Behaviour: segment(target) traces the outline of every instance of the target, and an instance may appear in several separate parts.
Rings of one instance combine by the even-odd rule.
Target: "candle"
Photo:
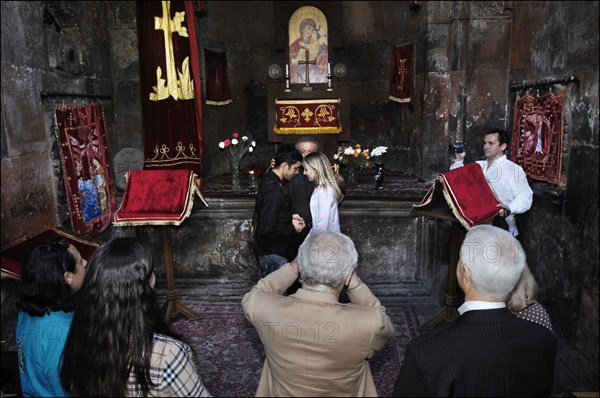
[[[330,63],[328,63],[328,75],[331,75],[331,72]]]
[[[289,76],[289,65],[287,64],[285,65],[286,73],[286,77]]]

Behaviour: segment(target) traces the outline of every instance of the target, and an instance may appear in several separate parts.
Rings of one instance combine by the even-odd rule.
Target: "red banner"
[[[390,76],[390,82],[389,99],[397,102],[404,103],[411,101],[413,85],[414,71],[414,44],[410,44],[400,47],[394,47],[393,52]]]
[[[227,70],[227,60],[225,51],[219,52],[206,49],[204,50],[205,58],[206,86],[206,104],[219,106],[226,105],[232,102],[231,92]]]
[[[195,25],[195,19],[192,1],[137,1],[136,6],[142,106],[145,165],[145,169],[188,169],[194,171],[198,176],[202,176],[202,128],[200,70]]]
[[[108,150],[104,110],[102,103],[67,106],[55,106],[56,123],[60,145],[61,159],[72,226],[73,230],[77,233],[87,237],[94,236],[104,231],[110,223],[115,202],[115,198],[112,169],[110,167],[110,158]]]
[[[339,107],[340,99],[319,99],[315,100],[276,100],[276,109],[277,123],[274,128],[274,132],[278,134],[339,134],[342,130],[339,117]]]
[[[567,184],[561,176],[563,129],[563,113],[564,91],[555,96],[551,91],[542,96],[535,96],[527,95],[517,98],[515,105],[511,152],[511,159],[522,167],[529,177],[560,185]]]

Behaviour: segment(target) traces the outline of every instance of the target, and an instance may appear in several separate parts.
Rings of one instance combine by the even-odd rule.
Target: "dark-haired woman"
[[[162,316],[153,291],[155,280],[151,250],[144,244],[134,238],[115,238],[103,244],[94,255],[90,261],[86,278],[80,294],[64,353],[64,363],[61,373],[61,380],[67,391],[76,396],[188,396],[201,397],[210,396],[195,368],[190,347],[172,332]]]
[[[20,380],[23,396],[69,396],[62,388],[59,375],[61,356],[72,319],[75,304],[74,293],[81,288],[86,271],[86,262],[75,247],[69,244],[61,237],[51,243],[43,243],[34,248],[23,264],[21,279],[21,294],[16,304],[19,311],[16,332],[16,343],[19,361]]]

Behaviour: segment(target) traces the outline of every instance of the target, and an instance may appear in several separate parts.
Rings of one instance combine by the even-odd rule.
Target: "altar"
[[[450,239],[450,224],[411,214],[413,204],[419,203],[431,184],[400,173],[388,172],[383,190],[375,191],[373,175],[362,175],[356,187],[350,187],[339,209],[342,232],[352,238],[359,254],[358,273],[378,297],[396,300],[442,300],[448,264],[448,250]],[[242,192],[233,192],[230,187],[230,176],[226,174],[208,179],[202,192],[209,206],[193,211],[188,219],[172,232],[172,251],[178,296],[206,300],[239,299],[261,278],[257,261],[246,240],[254,208],[254,192],[242,177]],[[136,235],[156,248],[155,255],[162,257],[162,234],[157,226],[136,227]],[[165,277],[162,267],[156,268],[158,294],[165,292]]]

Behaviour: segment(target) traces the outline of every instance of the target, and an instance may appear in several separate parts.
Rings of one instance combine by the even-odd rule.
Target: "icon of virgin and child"
[[[302,10],[306,7],[302,7],[295,12],[290,19],[289,31],[290,37],[289,55],[290,57],[290,82],[293,84],[306,84],[306,66],[308,61],[309,83],[326,83],[328,72],[328,52],[327,23],[325,18],[321,11],[311,6],[308,7],[314,10]]]

